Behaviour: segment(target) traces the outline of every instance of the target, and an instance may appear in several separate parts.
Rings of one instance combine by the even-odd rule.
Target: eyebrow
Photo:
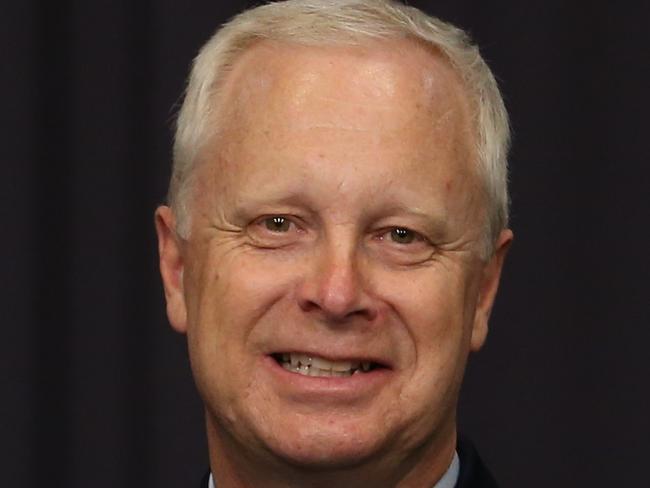
[[[266,191],[262,194],[256,193],[252,191],[243,198],[236,198],[233,202],[233,216],[236,218],[249,217],[249,214],[256,212],[261,207],[266,207],[281,206],[306,208],[313,212],[309,203],[310,199],[305,193],[299,190],[295,191],[284,189],[272,190]]]

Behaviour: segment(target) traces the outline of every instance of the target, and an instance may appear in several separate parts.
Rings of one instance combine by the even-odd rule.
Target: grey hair
[[[510,137],[508,116],[494,76],[475,46],[464,31],[418,10],[392,0],[286,0],[267,4],[240,13],[220,28],[202,48],[193,63],[183,104],[178,115],[173,153],[173,166],[168,198],[177,220],[177,233],[186,238],[189,234],[190,225],[188,208],[192,189],[193,167],[201,150],[210,138],[218,111],[218,93],[224,79],[240,55],[255,42],[262,40],[282,41],[306,45],[350,45],[373,39],[410,38],[436,49],[446,57],[463,81],[472,106],[478,172],[488,204],[484,244],[481,255],[486,258],[492,253],[498,234],[508,226],[509,199],[507,185],[507,155]]]

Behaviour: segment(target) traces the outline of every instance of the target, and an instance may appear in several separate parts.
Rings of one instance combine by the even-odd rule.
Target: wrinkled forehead
[[[458,75],[441,54],[412,40],[397,39],[393,40],[377,40],[353,46],[306,46],[273,41],[260,41],[241,55],[223,84],[220,99],[220,132],[269,128],[282,124],[294,130],[334,127],[354,131],[424,131],[441,130],[466,133],[470,118],[466,96]]]

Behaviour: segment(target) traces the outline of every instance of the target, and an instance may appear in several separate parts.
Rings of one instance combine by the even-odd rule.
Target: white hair
[[[214,132],[219,108],[218,94],[224,79],[240,55],[254,43],[261,40],[273,40],[308,45],[351,45],[374,39],[410,38],[434,48],[445,56],[462,79],[472,107],[478,171],[488,206],[485,233],[485,244],[481,254],[486,257],[492,253],[495,240],[508,223],[507,156],[510,135],[507,113],[495,79],[476,47],[464,31],[418,10],[392,0],[286,0],[267,4],[243,12],[222,26],[202,48],[193,63],[184,100],[178,116],[173,155],[173,167],[168,200],[177,218],[177,232],[184,237],[188,236],[190,227],[188,206],[191,198],[193,167],[199,153]]]

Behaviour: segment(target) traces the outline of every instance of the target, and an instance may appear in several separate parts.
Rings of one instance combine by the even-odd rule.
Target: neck
[[[307,486],[316,488],[372,486],[379,488],[431,488],[446,472],[453,458],[456,445],[455,422],[435,436],[405,454],[390,452],[380,452],[361,461],[344,466],[321,466],[299,465],[279,457],[265,449],[256,449],[239,442],[226,431],[208,418],[208,439],[211,469],[217,488],[249,488],[263,486],[270,488],[297,488]]]

